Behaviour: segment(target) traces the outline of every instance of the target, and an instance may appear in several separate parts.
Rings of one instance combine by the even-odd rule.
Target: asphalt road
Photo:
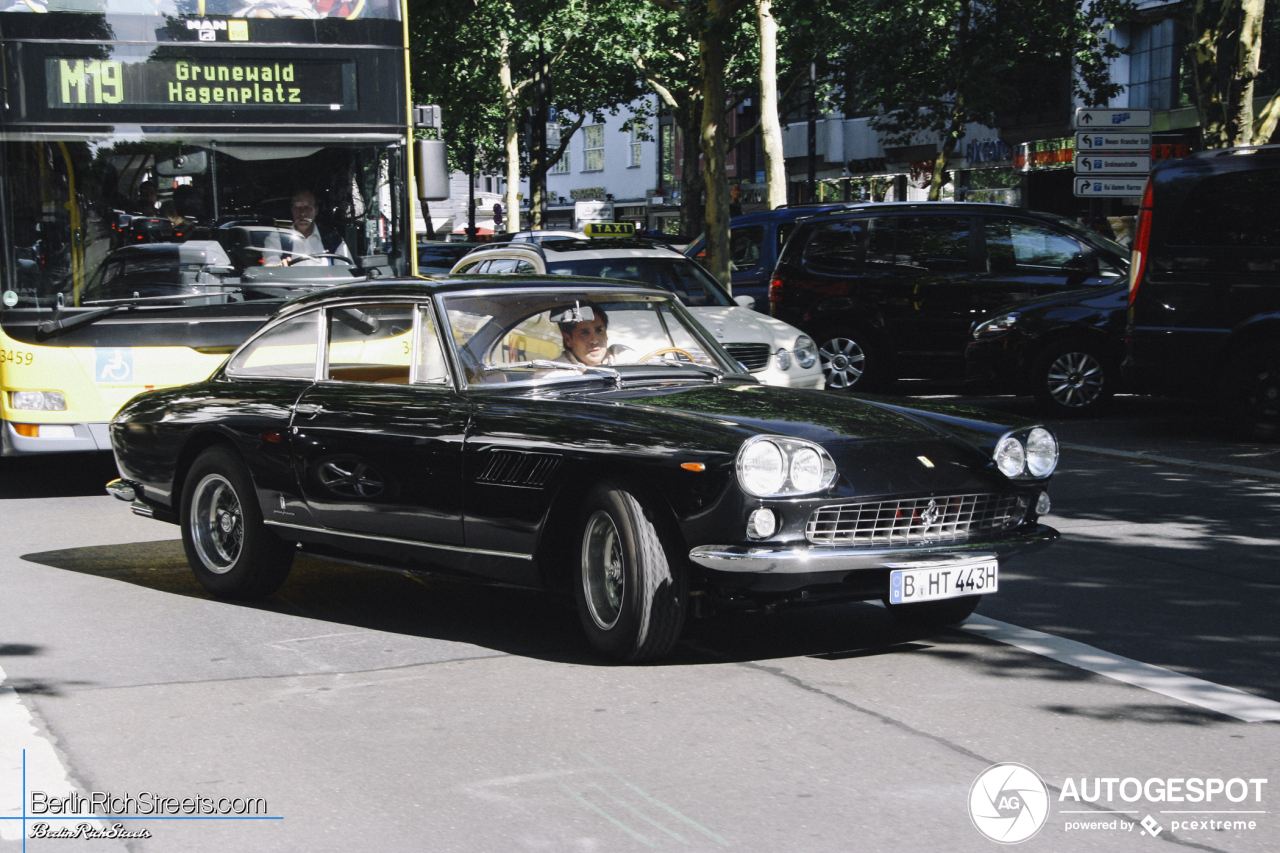
[[[1034,770],[1048,787],[1044,829],[1018,847],[1042,851],[1172,849],[1272,851],[1280,848],[1280,445],[1243,445],[1220,440],[1211,414],[1170,402],[1122,398],[1106,420],[1054,423],[1065,445],[1048,521],[1064,533],[1055,547],[1002,567],[1001,586],[966,628],[919,632],[894,625],[879,605],[852,604],[696,621],[671,660],[644,668],[603,666],[588,653],[571,608],[539,596],[426,583],[398,575],[301,560],[280,593],[257,607],[212,601],[190,577],[174,527],[136,517],[99,489],[114,474],[110,459],[0,460],[0,669],[0,819],[20,814],[23,749],[28,754],[26,788],[64,797],[69,791],[265,799],[267,820],[120,820],[151,839],[83,841],[28,839],[29,850],[271,851],[995,850],[978,826],[1007,828],[1037,802],[990,801],[996,819],[970,819],[970,788],[990,765],[1014,761]],[[1223,781],[1212,801],[1156,801],[1172,779],[1174,797],[1194,779]],[[0,850],[21,850],[21,821],[0,820]],[[1009,414],[1035,415],[1024,400],[971,400]],[[1101,780],[1112,779],[1113,797],[1087,802]],[[1245,723],[1250,712],[1277,720]],[[945,397],[947,389],[907,388]]]

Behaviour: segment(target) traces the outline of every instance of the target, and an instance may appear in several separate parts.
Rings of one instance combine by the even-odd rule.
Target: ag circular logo
[[[1000,843],[1010,844],[1024,841],[1034,836],[1043,826],[1048,816],[1050,799],[1046,785],[1036,772],[1023,765],[1015,763],[1001,763],[989,767],[976,778],[970,790],[968,805],[970,816],[976,828],[987,838]]]

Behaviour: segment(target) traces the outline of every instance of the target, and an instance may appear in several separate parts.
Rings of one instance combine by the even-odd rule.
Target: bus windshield
[[[364,279],[374,267],[379,275],[400,275],[408,270],[402,246],[409,242],[400,182],[402,143],[394,138],[355,143],[328,140],[275,142],[252,138],[149,138],[144,134],[113,133],[62,139],[9,137],[0,143],[0,184],[5,188],[0,226],[6,229],[9,276],[0,311],[65,308],[116,299],[207,294],[211,303],[285,299],[303,289]]]

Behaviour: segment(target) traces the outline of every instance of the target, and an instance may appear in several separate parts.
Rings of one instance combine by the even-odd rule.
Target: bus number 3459
[[[5,363],[7,362],[20,365],[32,365],[34,356],[34,353],[12,350],[0,350],[0,363]]]

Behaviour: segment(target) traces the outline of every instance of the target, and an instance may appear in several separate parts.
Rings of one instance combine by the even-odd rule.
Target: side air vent
[[[494,450],[488,453],[475,482],[526,488],[543,488],[550,476],[560,464],[561,456],[521,451],[501,450]]]

